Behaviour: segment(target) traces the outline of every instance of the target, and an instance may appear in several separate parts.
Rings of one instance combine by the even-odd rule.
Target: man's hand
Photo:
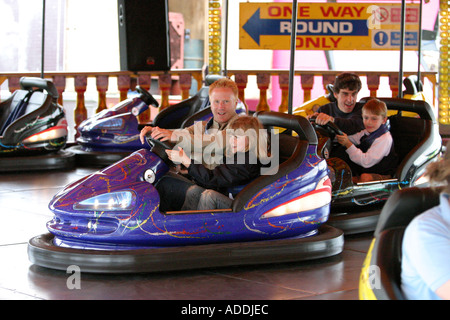
[[[153,127],[149,126],[146,126],[141,130],[140,135],[140,140],[143,145],[145,142],[145,137],[147,134],[147,133],[152,131]]]
[[[150,133],[151,131],[151,137],[155,139],[157,139],[161,141],[167,141],[165,140],[174,141],[171,139],[174,131],[167,129],[165,129],[157,127],[146,126],[141,130],[140,135],[140,140],[143,145],[145,142],[145,137],[149,131]]]
[[[155,139],[157,139],[161,141],[167,141],[165,140],[173,141],[172,138],[173,131],[168,129],[158,128],[160,127],[154,127],[151,132],[151,137]]]
[[[316,117],[315,120],[316,124],[321,125],[325,125],[329,122],[334,122],[334,118],[331,116],[327,114],[323,113],[315,113],[314,116]]]

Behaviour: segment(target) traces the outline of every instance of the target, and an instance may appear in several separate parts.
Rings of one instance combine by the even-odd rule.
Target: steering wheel
[[[165,152],[167,149],[172,150],[175,145],[175,144],[167,140],[163,141],[153,138],[149,135],[145,136],[147,142],[151,147],[151,151],[160,157],[166,164],[174,166],[174,164],[169,158],[166,152]]]
[[[331,150],[336,146],[337,142],[333,142],[336,135],[343,135],[343,133],[337,125],[331,121],[324,125],[320,125],[316,123],[316,117],[310,117],[310,122],[313,126],[319,138],[319,142],[318,149],[322,155],[323,158],[328,159],[330,156]]]
[[[312,117],[309,119],[312,125],[316,128],[320,128],[324,129],[327,133],[329,133],[330,138],[333,139],[335,135],[342,135],[344,134],[340,128],[334,123],[330,121],[326,124],[324,125],[320,125],[316,123],[316,118],[314,117]]]
[[[147,91],[141,87],[140,86],[136,86],[136,91],[141,94],[141,98],[146,104],[151,105],[156,108],[159,107],[159,104],[155,98]]]

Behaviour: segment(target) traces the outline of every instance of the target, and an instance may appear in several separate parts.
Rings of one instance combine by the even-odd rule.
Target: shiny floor
[[[27,254],[27,242],[31,237],[46,232],[45,224],[52,216],[47,206],[50,200],[57,191],[67,184],[94,171],[88,168],[77,168],[72,170],[64,171],[17,173],[0,174],[0,300],[86,300],[112,299],[192,300],[358,300],[358,283],[360,271],[372,237],[371,233],[345,237],[345,250],[337,256],[306,262],[238,267],[232,267],[187,271],[126,275],[81,274],[80,288],[69,289],[70,277],[69,273],[39,267],[30,263]]]

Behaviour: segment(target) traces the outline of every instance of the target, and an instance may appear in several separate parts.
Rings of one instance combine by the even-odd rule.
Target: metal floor
[[[361,267],[372,238],[372,234],[357,235],[345,238],[345,248],[342,254],[328,258],[306,262],[237,267],[232,267],[187,271],[126,275],[81,274],[80,289],[69,289],[67,284],[70,276],[68,273],[39,267],[30,263],[27,254],[27,242],[31,237],[46,232],[45,223],[53,217],[47,206],[54,194],[65,185],[94,171],[88,168],[78,168],[69,171],[49,172],[9,173],[0,174],[0,299],[9,300],[106,300],[122,299],[127,300],[149,299],[154,300],[351,300],[358,299],[358,284]]]

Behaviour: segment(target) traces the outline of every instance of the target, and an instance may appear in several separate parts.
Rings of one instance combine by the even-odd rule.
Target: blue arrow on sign
[[[263,19],[260,19],[260,7],[257,10],[244,25],[243,28],[258,45],[260,45],[260,35],[280,35],[279,26],[281,21],[286,21],[290,22],[290,20]]]
[[[367,20],[338,20],[306,19],[297,21],[298,30],[297,35],[308,36],[367,36],[369,32],[368,31]],[[281,30],[281,25],[287,23],[290,25],[291,21],[290,19],[260,19],[260,9],[259,7],[243,26],[243,28],[256,43],[260,45],[260,35],[277,36],[290,35],[290,31],[286,33],[286,29]]]

